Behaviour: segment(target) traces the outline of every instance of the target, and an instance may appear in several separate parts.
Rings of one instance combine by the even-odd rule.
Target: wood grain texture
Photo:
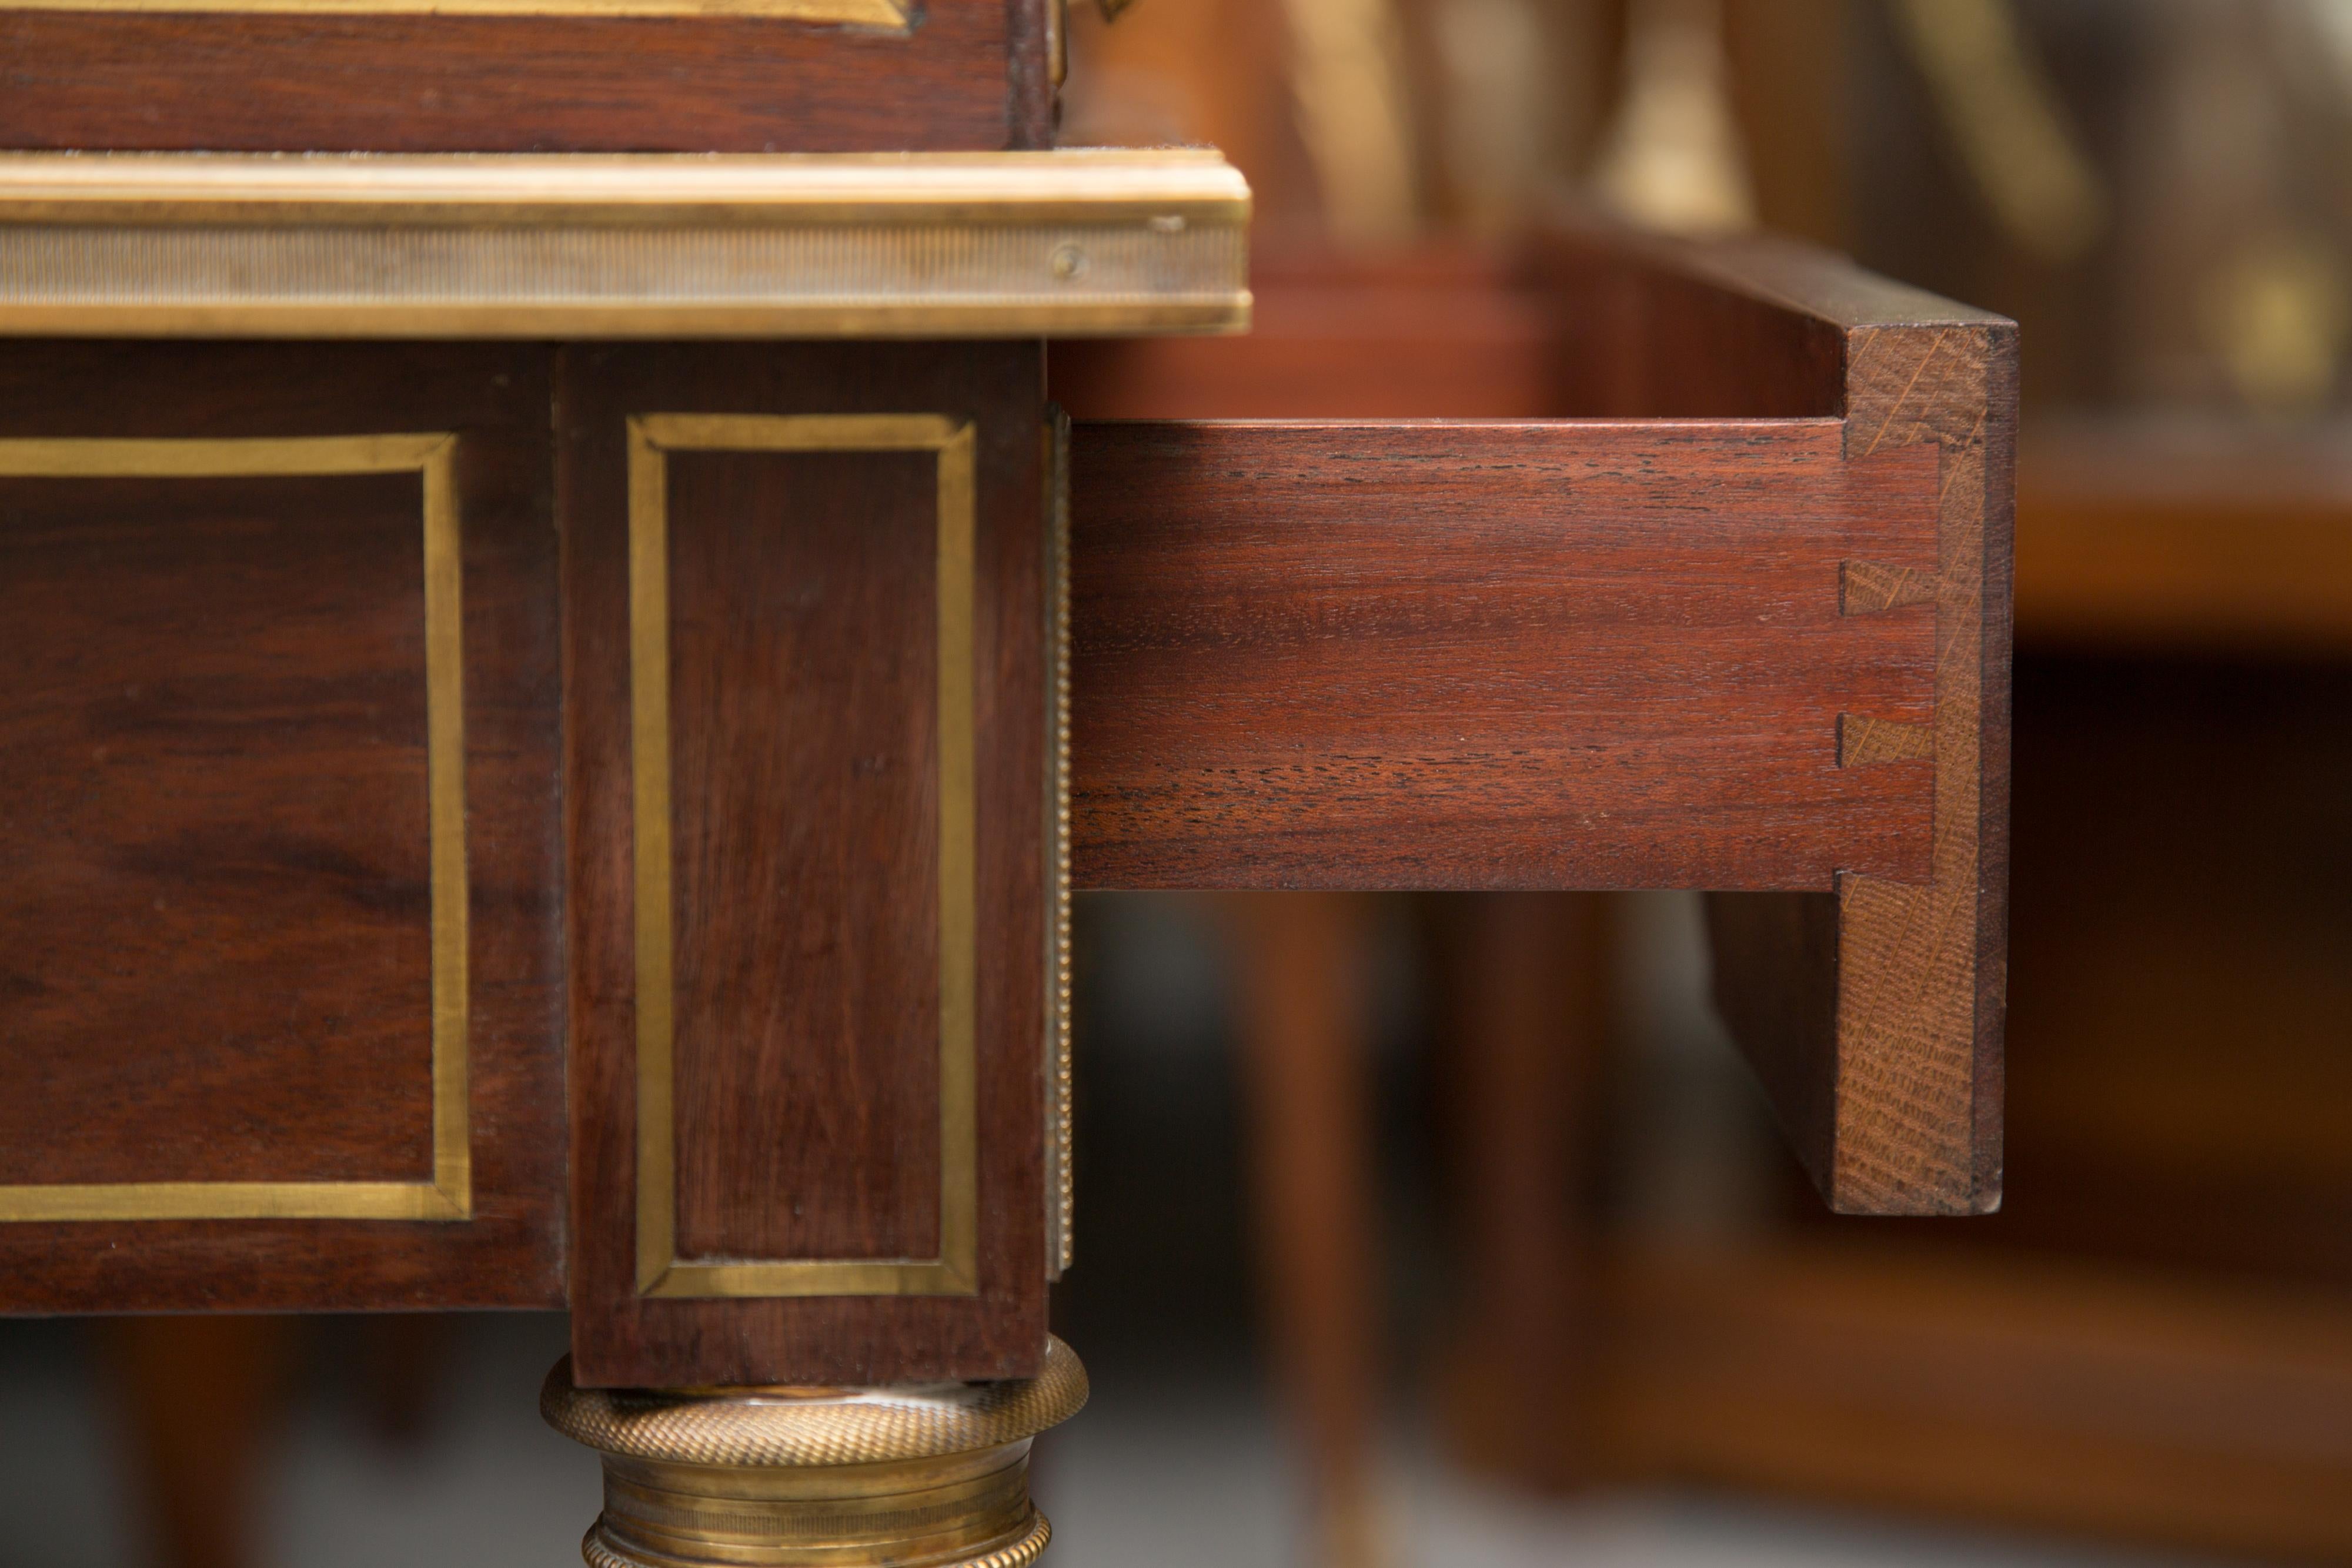
[[[772,19],[717,17],[604,18],[0,12],[0,57],[8,63],[0,104],[0,146],[18,148],[263,151],[812,152],[992,150],[1035,144],[1042,37],[1029,15],[1039,0],[927,0],[919,24],[906,34]]]
[[[1247,334],[1061,340],[1049,345],[1051,394],[1078,420],[1203,419],[1540,418],[1563,413],[1575,365],[1559,342],[1566,301],[1520,267],[1481,253],[1445,251],[1367,256],[1280,250],[1260,243],[1251,256],[1252,320]]]
[[[1864,767],[1906,761],[1931,762],[1935,754],[1935,728],[1932,724],[1902,722],[1847,713],[1839,716],[1839,765],[1844,768]]]
[[[1565,406],[1559,412],[1601,417],[1840,417],[1845,413],[1843,337],[1836,323],[1791,306],[1769,284],[1754,280],[1768,268],[1831,259],[1785,242],[1763,238],[1692,246],[1597,225],[1564,227],[1540,238],[1536,263],[1561,302]],[[1829,274],[1825,266],[1811,267],[1816,282]]]
[[[566,349],[561,371],[559,493],[565,527],[567,785],[572,1019],[573,1341],[577,1375],[592,1384],[850,1383],[1034,1374],[1045,1335],[1043,1159],[1044,734],[1042,371],[1035,345],[868,345]],[[643,413],[940,413],[978,426],[977,649],[979,967],[980,1283],[978,1295],[724,1300],[640,1297],[635,1278],[636,1154],[625,420]],[[672,676],[681,999],[677,1049],[696,1109],[679,1129],[682,1241],[869,1257],[926,1240],[937,1148],[902,1112],[936,1105],[937,1032],[921,1039],[939,981],[910,973],[930,951],[917,934],[935,915],[923,765],[932,744],[927,593],[937,505],[929,461],[877,456],[673,455],[670,612],[684,656]],[[779,1138],[775,1117],[814,1136]]]
[[[675,831],[677,1108],[680,1127],[677,1246],[683,1256],[752,1259],[930,1257],[940,1250],[940,881],[934,454],[673,454],[669,458],[671,734]]]
[[[1652,416],[1830,413],[1842,417],[1848,462],[1916,449],[1938,465],[1935,566],[1934,823],[1925,879],[1842,867],[1833,924],[1820,904],[1721,897],[1711,904],[1717,1004],[1759,1071],[1809,1169],[1836,1208],[1860,1213],[1979,1212],[1998,1207],[2007,870],[2008,713],[2017,349],[2014,324],[1865,274],[1839,258],[1779,241],[1677,245],[1590,228],[1559,232],[1548,253],[1553,272],[1594,304],[1582,330],[1609,349],[1582,391],[1590,412]],[[1870,551],[1882,569],[1918,565]],[[1865,716],[1916,722],[1916,716],[1865,709]]]
[[[1862,560],[1849,560],[1843,565],[1841,583],[1841,609],[1846,614],[1871,614],[1912,604],[1934,602],[1937,581],[1933,571]]]
[[[1939,454],[1933,864],[1925,888],[1855,870],[1842,881],[1839,1040],[1840,1122],[1829,1186],[1839,1207],[1892,1212],[1919,1207],[1975,1213],[1998,1207],[2000,1188],[2001,1040],[2006,995],[2010,692],[2017,338],[2008,323],[1960,320],[1939,326],[1857,325],[1848,332],[1847,449],[1850,457],[1919,445]]]
[[[1046,150],[1055,145],[1060,116],[1059,87],[1053,78],[1054,63],[1049,47],[1048,10],[1064,0],[1003,0],[1006,23],[1007,147],[1015,150]]]
[[[419,474],[312,477],[126,478],[0,477],[1,615],[11,629],[14,695],[5,723],[10,852],[0,936],[8,973],[7,1046],[13,1092],[0,1107],[0,1184],[430,1180],[433,1176],[424,589]]]
[[[1853,710],[1923,723],[1932,712],[1933,629],[1922,610],[1859,618],[1839,614],[1839,563],[1865,543],[1874,557],[1932,559],[1936,479],[1931,452],[1902,450],[1848,463],[1835,421],[1080,424],[1074,440],[1075,873],[1081,887],[1832,888],[1843,871],[1916,880],[1927,873],[1930,781],[1925,768],[1839,768],[1838,715]]]
[[[0,480],[0,592],[17,652],[0,752],[9,875],[0,886],[6,1014],[0,1055],[14,1091],[0,1116],[0,1178],[11,1182],[431,1179],[422,482],[409,476]],[[21,344],[0,369],[0,437],[274,437],[455,431],[463,567],[474,1218],[452,1223],[300,1219],[0,1224],[0,1310],[31,1311],[549,1306],[562,1301],[562,1058],[554,817],[558,674],[545,351],[530,348]]]

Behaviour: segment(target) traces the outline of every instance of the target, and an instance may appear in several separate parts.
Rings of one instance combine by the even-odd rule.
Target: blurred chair
[[[2007,1208],[1969,1225],[1836,1220],[1795,1197],[1784,1225],[1731,1247],[1679,1250],[1614,1227],[1582,1381],[1515,1385],[1521,1416],[1591,1402],[1559,1429],[1583,1434],[1600,1477],[1628,1482],[1691,1481],[2237,1554],[2341,1562],[2352,1554],[2352,1147],[2341,1134],[2352,1092],[2352,828],[2341,806],[2351,791],[2352,467],[2332,430],[2218,429],[2177,422],[2044,427],[2021,466]],[[1488,1456],[1495,1412],[1475,1410],[1457,1446]],[[1570,1227],[1554,1246],[1588,1243],[1590,1228]],[[1497,1472],[1544,1482],[1524,1461]]]
[[[303,1394],[316,1321],[291,1315],[155,1316],[100,1319],[91,1325],[94,1347],[114,1408],[129,1489],[158,1568],[258,1568],[272,1470],[292,1407]],[[349,1368],[361,1418],[387,1448],[409,1448],[428,1439],[435,1402],[446,1377],[456,1323],[447,1315],[417,1313],[344,1319]]]
[[[117,1412],[135,1500],[162,1568],[256,1568],[268,1469],[299,1354],[298,1320],[260,1316],[154,1317],[101,1320],[92,1327]]]

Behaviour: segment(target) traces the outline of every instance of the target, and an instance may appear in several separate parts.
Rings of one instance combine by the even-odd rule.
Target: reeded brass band
[[[568,1362],[557,1364],[542,1391],[542,1414],[559,1431],[601,1451],[605,1477],[604,1511],[583,1545],[591,1568],[1020,1568],[1043,1552],[1051,1529],[1028,1499],[1028,1461],[1033,1437],[1076,1412],[1087,1396],[1085,1371],[1065,1343],[1051,1338],[1042,1375],[1030,1380],[866,1389],[723,1389],[698,1392],[584,1390],[572,1385]]]
[[[818,1391],[746,1388],[704,1392],[580,1388],[572,1384],[568,1358],[553,1369],[541,1394],[541,1414],[559,1432],[601,1452],[635,1459],[724,1467],[837,1467],[922,1458],[1000,1446],[1050,1429],[1082,1408],[1089,1394],[1087,1375],[1076,1354],[1057,1337],[1049,1336],[1043,1368],[1035,1378],[988,1383]]]
[[[1247,326],[1246,183],[1213,152],[1083,152],[994,154],[681,156],[0,154],[0,335],[335,337],[996,337],[1218,331]]]
[[[603,1529],[608,1540],[632,1552],[689,1560],[713,1547],[763,1552],[782,1562],[848,1546],[886,1552],[893,1562],[953,1561],[1013,1543],[1027,1531],[1032,1513],[1026,1481],[1029,1439],[999,1448],[935,1459],[809,1472],[743,1471],[614,1459],[606,1462]]]

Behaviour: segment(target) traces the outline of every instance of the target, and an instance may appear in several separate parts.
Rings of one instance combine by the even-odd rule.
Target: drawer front
[[[1045,1339],[1048,993],[1054,908],[1047,467],[1036,345],[269,346],[62,343],[19,351],[0,373],[0,605],[17,647],[0,724],[0,1311],[572,1305],[581,1376],[624,1385],[1032,1374]]]
[[[1042,0],[752,0],[715,16],[689,0],[75,0],[69,8],[45,3],[0,5],[0,55],[10,62],[8,91],[0,97],[0,148],[234,151],[577,151],[722,152],[991,151],[1047,144],[1051,125]]]
[[[12,1092],[0,1110],[0,1272],[12,1310],[552,1303],[559,1300],[562,1067],[554,779],[558,688],[543,350],[62,345],[17,349],[0,371],[0,598],[14,652],[0,734],[7,877],[0,880],[1,1054]]]

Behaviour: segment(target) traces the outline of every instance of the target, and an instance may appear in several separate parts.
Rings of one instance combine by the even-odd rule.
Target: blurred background
[[[1039,1448],[1061,1564],[2067,1564],[2352,1560],[2352,0],[1142,0],[1114,24],[1075,3],[1064,142],[1219,144],[1257,190],[1258,329],[1249,339],[1057,348],[1055,392],[1078,417],[1558,415],[1561,338],[1576,309],[1523,261],[1553,214],[1580,206],[1672,233],[1790,233],[2022,323],[2007,1208],[1989,1220],[1833,1219],[1811,1197],[1704,1002],[1706,959],[1695,896],[1099,896],[1078,903],[1078,1264],[1057,1291],[1056,1321],[1095,1372],[1096,1405]],[[534,1391],[565,1338],[558,1317],[0,1323],[0,1562],[58,1568],[403,1568],[421,1561],[560,1568],[596,1504],[593,1459],[537,1425]]]

